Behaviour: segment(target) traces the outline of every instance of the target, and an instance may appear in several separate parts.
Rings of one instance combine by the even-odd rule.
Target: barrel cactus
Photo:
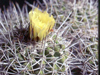
[[[89,1],[88,0],[84,1],[78,1],[74,0],[74,3],[73,3],[69,1],[61,0],[63,1],[57,0],[50,0],[50,2],[46,2],[46,0],[44,0],[44,2],[46,6],[46,10],[43,10],[38,7],[39,6],[35,7],[27,2],[26,3],[30,6],[32,6],[32,11],[28,13],[27,5],[23,6],[21,10],[18,4],[14,5],[12,2],[8,10],[4,10],[2,13],[0,8],[0,74],[3,75],[78,75],[78,74],[82,75],[86,75],[93,74],[97,75],[98,69],[98,54],[97,48],[98,44],[97,43],[98,39],[97,26],[97,6],[97,0],[95,3],[93,0]],[[38,14],[38,16],[33,18],[32,12],[33,13],[37,14],[37,11],[42,14],[42,15],[42,16]],[[44,20],[40,22],[38,19],[34,18],[40,18]],[[39,30],[38,26],[41,28],[39,32]],[[37,23],[33,21],[37,21],[39,23]],[[43,21],[44,22],[47,21],[44,25]],[[83,3],[82,5],[80,4]],[[43,13],[45,14],[44,16]],[[44,27],[42,26],[45,25]]]

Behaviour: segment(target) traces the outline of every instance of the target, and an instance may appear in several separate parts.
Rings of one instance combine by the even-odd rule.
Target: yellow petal
[[[51,14],[51,16],[45,11],[41,11],[37,8],[35,8],[34,11],[32,9],[29,13],[30,25],[30,37],[32,40],[36,40],[37,38],[38,37],[40,41],[44,39],[42,38],[45,38],[47,34],[48,36],[49,32],[49,29],[50,31],[53,27],[55,23],[55,20]]]

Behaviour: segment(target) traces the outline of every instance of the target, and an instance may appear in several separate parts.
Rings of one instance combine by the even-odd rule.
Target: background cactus
[[[47,10],[50,14],[54,15],[55,20],[56,18],[56,23],[54,27],[54,32],[50,33],[43,41],[39,42],[35,42],[30,40],[29,37],[28,29],[29,23],[29,18],[27,8],[27,6],[24,6],[22,11],[17,3],[15,7],[12,3],[12,7],[10,6],[8,10],[2,13],[0,9],[0,74],[3,75],[18,75],[16,74],[23,75],[80,75],[90,75],[88,74],[98,75],[98,48],[97,50],[98,42],[98,27],[97,23],[98,25],[97,19],[98,21],[97,6],[97,1],[89,0],[91,1],[85,0],[81,1],[83,0],[77,1],[75,0],[72,2],[64,0],[60,1],[61,0],[52,0],[48,3],[44,0],[46,5],[48,5]]]

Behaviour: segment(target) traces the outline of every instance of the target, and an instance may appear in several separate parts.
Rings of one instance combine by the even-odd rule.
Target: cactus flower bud
[[[38,41],[39,40],[42,41],[44,37],[45,39],[46,35],[48,35],[51,30],[52,32],[52,29],[55,23],[55,20],[51,14],[51,16],[45,11],[41,11],[37,8],[35,8],[34,11],[32,9],[29,13],[30,25],[30,39]],[[38,40],[37,39],[38,37]]]

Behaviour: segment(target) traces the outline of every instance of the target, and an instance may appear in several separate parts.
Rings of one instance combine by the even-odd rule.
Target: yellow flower
[[[30,38],[33,40],[37,40],[35,41],[41,40],[39,41],[43,40],[44,37],[45,39],[46,35],[48,35],[50,31],[50,29],[51,31],[55,23],[55,20],[51,14],[51,16],[45,11],[41,11],[37,8],[35,8],[34,11],[32,9],[29,13],[30,25]]]

